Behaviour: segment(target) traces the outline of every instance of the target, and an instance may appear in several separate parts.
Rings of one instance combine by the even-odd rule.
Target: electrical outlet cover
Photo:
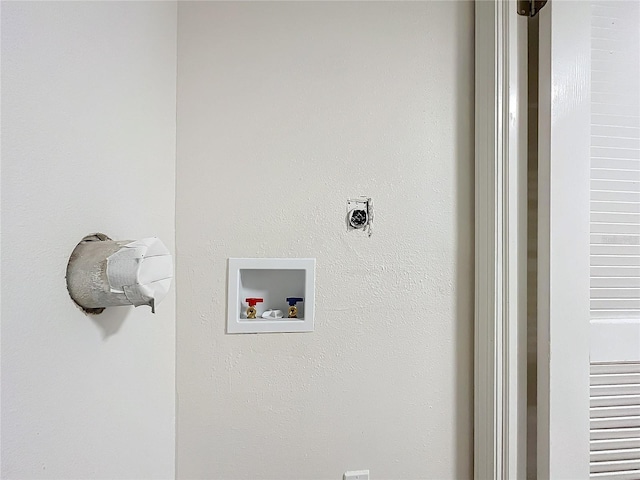
[[[351,471],[345,472],[343,476],[343,480],[369,480],[369,470],[360,470],[358,471]]]

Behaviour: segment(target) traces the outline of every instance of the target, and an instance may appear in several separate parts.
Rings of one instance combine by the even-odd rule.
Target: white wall
[[[71,250],[84,235],[98,230],[120,240],[157,235],[173,250],[174,231],[176,27],[176,4],[171,2],[14,2],[2,2],[2,428],[2,479],[132,479],[173,478],[175,450],[175,296],[172,290],[153,316],[148,308],[114,308],[96,317],[86,317],[71,301],[65,287],[65,268]]]
[[[373,479],[471,478],[472,454],[473,216],[473,4],[465,2],[309,3],[194,3],[180,3],[178,17],[178,145],[177,200],[178,297],[178,477],[185,479],[339,479],[346,469],[369,468]],[[317,257],[316,332],[308,334],[225,335],[227,257]],[[345,230],[344,218],[347,197],[368,194],[375,200],[376,218],[373,237]]]

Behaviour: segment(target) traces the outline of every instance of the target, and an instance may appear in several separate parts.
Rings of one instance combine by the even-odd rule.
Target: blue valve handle
[[[297,302],[301,302],[305,299],[298,297],[290,297],[286,298],[287,303],[288,301],[289,306],[295,306]]]

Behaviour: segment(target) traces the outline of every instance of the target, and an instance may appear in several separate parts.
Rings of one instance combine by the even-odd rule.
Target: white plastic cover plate
[[[227,333],[266,333],[289,332],[312,332],[314,328],[315,282],[315,258],[229,258],[229,268]],[[288,318],[289,305],[286,298],[304,298],[298,305],[298,318]],[[247,298],[258,298],[263,300],[255,305],[257,318],[247,318]]]
[[[343,480],[369,480],[369,470],[362,470],[358,471],[351,471],[345,472],[344,477],[343,475]]]

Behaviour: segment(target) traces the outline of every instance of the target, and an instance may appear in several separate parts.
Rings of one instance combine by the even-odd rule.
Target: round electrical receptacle
[[[349,217],[349,224],[354,228],[362,228],[367,225],[368,219],[368,213],[364,210],[355,209],[350,212]]]

